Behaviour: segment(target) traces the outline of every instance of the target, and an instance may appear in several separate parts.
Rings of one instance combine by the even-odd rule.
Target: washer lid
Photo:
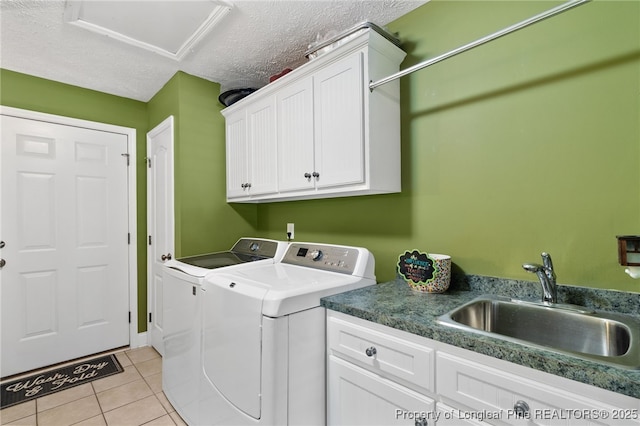
[[[165,264],[166,266],[196,277],[203,277],[213,270],[220,268],[232,267],[249,263],[260,261],[266,261],[270,263],[281,260],[289,245],[287,242],[266,239],[254,238],[240,238],[230,250],[185,257],[170,261]]]
[[[260,260],[266,259],[269,257],[240,253],[236,253],[229,251],[227,252],[220,252],[181,258],[178,260],[179,262],[201,268],[209,269],[213,269]]]

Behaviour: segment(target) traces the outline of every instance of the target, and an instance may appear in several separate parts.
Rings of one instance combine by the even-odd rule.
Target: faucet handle
[[[556,277],[555,272],[553,268],[553,264],[550,253],[544,252],[540,255],[542,256],[543,264],[545,268],[548,275],[555,280]]]

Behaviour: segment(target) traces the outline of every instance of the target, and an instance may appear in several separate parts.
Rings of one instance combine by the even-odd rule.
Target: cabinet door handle
[[[311,179],[312,175],[309,173],[305,173],[304,176],[306,179]]]
[[[419,417],[421,418],[416,418],[415,422],[415,426],[428,426],[428,420],[423,416]]]
[[[374,346],[370,347],[365,350],[365,354],[369,357],[372,357],[377,354],[377,350]]]
[[[172,259],[172,255],[169,253],[166,255],[163,254],[161,257],[161,260],[164,261],[170,260]]]
[[[528,404],[524,401],[523,400],[519,400],[515,403],[513,408],[517,418],[524,418],[528,417],[530,408]]]
[[[312,176],[316,178],[316,179],[319,178],[320,174],[317,172],[313,172]]]

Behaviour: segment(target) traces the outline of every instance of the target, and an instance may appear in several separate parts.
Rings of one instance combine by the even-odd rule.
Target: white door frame
[[[137,321],[138,317],[137,276],[137,235],[136,192],[136,129],[96,122],[44,113],[4,106],[0,106],[0,114],[15,117],[46,122],[63,125],[80,127],[114,133],[127,135],[127,149],[129,154],[128,181],[128,216],[130,237],[129,262],[129,310],[131,314],[131,319],[129,327],[129,346],[134,348],[146,345],[145,336],[138,334]]]

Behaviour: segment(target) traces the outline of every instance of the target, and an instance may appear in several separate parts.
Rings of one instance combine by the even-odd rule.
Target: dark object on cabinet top
[[[240,89],[234,89],[226,91],[220,94],[218,99],[220,103],[228,107],[232,105],[250,94],[258,90],[254,88],[242,88]]]

